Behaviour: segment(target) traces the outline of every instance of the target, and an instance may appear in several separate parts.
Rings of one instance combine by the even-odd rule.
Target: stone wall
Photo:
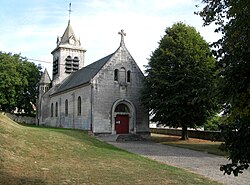
[[[34,124],[36,123],[36,119],[35,117],[31,117],[18,115],[7,113],[3,113],[12,120],[18,123],[30,124]]]
[[[206,131],[192,130],[188,130],[188,136],[191,138],[196,138],[208,140],[217,141],[223,141],[223,139],[220,131]],[[159,128],[151,128],[150,131],[152,133],[163,134],[168,135],[172,135],[181,136],[182,132],[183,131],[179,129],[175,129]]]

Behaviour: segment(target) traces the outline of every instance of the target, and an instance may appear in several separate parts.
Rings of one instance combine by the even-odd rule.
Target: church
[[[144,108],[140,101],[140,92],[143,86],[144,76],[142,72],[125,46],[124,37],[126,35],[122,29],[119,33],[121,37],[120,46],[115,52],[104,57],[89,65],[84,66],[84,58],[86,50],[81,45],[80,39],[76,37],[73,31],[70,20],[63,35],[57,38],[57,46],[51,53],[53,56],[53,64],[52,79],[46,69],[42,75],[39,84],[39,94],[37,102],[37,124],[45,126],[80,129],[89,131],[95,134],[149,134],[149,115],[148,110]]]

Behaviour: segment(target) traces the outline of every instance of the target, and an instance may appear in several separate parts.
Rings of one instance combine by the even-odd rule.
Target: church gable
[[[111,57],[97,74],[94,78],[93,82],[101,84],[104,79],[106,81],[102,83],[111,83],[111,85],[114,81],[116,83],[121,85],[119,86],[136,85],[141,86],[142,84],[141,83],[144,78],[144,76],[142,72],[133,58],[127,49],[124,43],[124,32],[122,31],[118,33],[123,33],[123,35],[121,35],[121,42],[119,47],[114,53]]]

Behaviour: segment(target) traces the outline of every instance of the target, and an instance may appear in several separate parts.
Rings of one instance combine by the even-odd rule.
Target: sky
[[[213,25],[206,27],[202,26],[203,22],[200,16],[194,14],[194,12],[201,10],[203,5],[199,0],[116,0],[56,0],[1,0],[0,9],[0,18],[1,22],[0,31],[0,51],[8,53],[15,53],[27,58],[36,64],[41,64],[43,68],[47,68],[51,76],[52,70],[52,57],[51,53],[56,47],[57,36],[62,36],[67,26],[69,18],[69,3],[71,3],[71,9],[70,20],[76,37],[80,37],[81,41],[82,47],[88,51],[85,54],[85,66],[102,58],[112,53],[119,47],[120,41],[120,36],[118,33],[122,28],[126,34],[124,40],[127,48],[143,72],[152,52],[157,48],[160,40],[163,36],[167,27],[171,27],[174,23],[183,22],[196,28],[196,29],[206,41],[210,43],[215,41],[221,36],[214,32],[215,27]],[[195,5],[199,5],[198,9]]]

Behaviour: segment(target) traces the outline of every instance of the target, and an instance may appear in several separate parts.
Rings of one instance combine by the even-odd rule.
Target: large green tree
[[[225,145],[229,152],[231,163],[222,166],[221,170],[228,174],[232,172],[237,176],[239,172],[241,173],[243,169],[248,168],[250,160],[250,79],[250,4],[248,0],[202,0],[205,5],[202,11],[198,12],[204,21],[204,25],[209,25],[214,22],[217,27],[215,31],[222,34],[222,38],[212,45],[217,49],[213,52],[217,57],[217,66],[219,70],[218,79],[220,83],[219,84],[218,94],[222,104],[224,113],[228,116],[227,123],[224,128]]]
[[[188,127],[194,127],[203,125],[205,121],[213,111],[215,107],[215,101],[213,101],[212,94],[214,87],[214,70],[215,59],[213,58],[208,45],[198,32],[194,28],[183,23],[175,23],[172,27],[165,30],[165,34],[161,40],[160,40],[158,48],[153,52],[146,68],[146,77],[144,89],[142,92],[142,103],[151,111],[152,121],[162,124],[177,127],[182,127],[182,139],[188,139],[187,130]]]
[[[18,54],[4,53],[0,51],[0,108],[1,110],[10,112],[16,109],[20,110],[24,110],[25,112],[29,114],[33,111],[32,104],[36,103],[37,94],[38,92],[37,88],[37,84],[40,78],[40,71],[41,67],[37,66],[33,63],[28,62],[27,59],[23,58]]]

